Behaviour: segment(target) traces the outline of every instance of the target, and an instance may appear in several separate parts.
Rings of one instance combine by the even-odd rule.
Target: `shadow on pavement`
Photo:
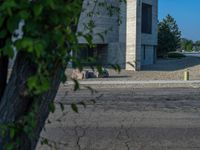
[[[189,67],[193,67],[199,65],[200,65],[200,58],[198,57],[184,57],[186,58],[178,59],[158,59],[156,63],[157,64],[149,65],[142,66],[142,70],[145,71],[176,71],[191,68]]]

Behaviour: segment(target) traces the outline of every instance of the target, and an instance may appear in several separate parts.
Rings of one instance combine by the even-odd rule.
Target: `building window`
[[[142,33],[144,33],[151,34],[152,32],[152,5],[147,4],[143,3],[142,4]]]
[[[146,46],[144,44],[143,49],[143,60],[147,59],[146,58]]]
[[[107,51],[106,52],[107,48],[107,45],[105,44],[97,44],[95,48],[91,48],[87,45],[83,45],[85,44],[81,45],[81,49],[78,51],[77,52],[75,56],[76,56],[80,59],[79,60],[83,66],[88,66],[95,65],[99,64],[97,65],[103,65],[107,63],[106,61]]]
[[[154,65],[156,63],[157,55],[157,46],[154,46]]]

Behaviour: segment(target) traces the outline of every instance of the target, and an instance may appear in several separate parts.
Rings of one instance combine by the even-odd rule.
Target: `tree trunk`
[[[20,52],[17,56],[13,69],[12,73],[0,104],[0,123],[8,123],[17,121],[22,117],[28,114],[33,107],[34,103],[31,97],[26,96],[26,82],[28,78],[36,72],[36,68],[35,67],[30,61],[30,57],[27,53]],[[38,100],[41,99],[41,103],[40,101],[39,106],[37,109],[36,116],[37,125],[34,131],[35,136],[31,139],[27,136],[25,132],[20,133],[16,138],[20,138],[21,143],[18,148],[17,146],[14,150],[34,150],[37,144],[40,134],[41,131],[45,124],[45,122],[49,114],[49,103],[54,100],[55,97],[60,84],[61,66],[57,66],[57,70],[54,70],[51,80],[50,79],[51,83],[49,91],[42,95],[37,97]],[[0,150],[1,150],[4,145],[5,145],[5,141],[3,140],[4,141],[0,141],[0,146],[1,144]]]
[[[0,101],[3,96],[3,92],[4,93],[7,81],[8,66],[8,57],[6,56],[0,56]]]
[[[8,56],[4,56],[2,52],[0,52],[0,102],[1,100],[1,99],[3,96],[6,86],[7,82],[8,66],[9,60]],[[0,38],[0,49],[4,48],[5,44],[6,44],[6,40],[7,38],[11,38],[11,36],[12,35],[8,34],[3,38]],[[7,20],[6,18],[3,23],[2,27],[5,26],[6,26]],[[3,29],[1,28],[0,28],[1,31]]]

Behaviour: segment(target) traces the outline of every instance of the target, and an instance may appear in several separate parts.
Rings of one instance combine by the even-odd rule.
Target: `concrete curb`
[[[79,81],[79,83],[84,85],[84,84],[88,85],[89,84],[94,85],[98,84],[103,85],[114,85],[121,84],[119,85],[124,84],[196,84],[194,83],[200,84],[200,80],[185,81],[181,80],[151,80],[147,81]],[[70,85],[75,83],[72,81],[68,81],[67,80],[66,84]]]
[[[87,86],[94,86],[100,88],[113,88],[111,87],[118,88],[116,87],[123,88],[148,88],[155,87],[153,88],[159,87],[157,88],[171,87],[175,87],[196,88],[200,88],[200,80],[187,81],[177,80],[152,80],[150,81],[79,81],[80,85]],[[64,84],[66,86],[70,86],[74,85],[73,81],[69,81]]]

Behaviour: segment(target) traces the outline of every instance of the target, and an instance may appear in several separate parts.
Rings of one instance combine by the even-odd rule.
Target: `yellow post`
[[[187,69],[184,73],[184,80],[187,81],[189,80],[189,71]]]

